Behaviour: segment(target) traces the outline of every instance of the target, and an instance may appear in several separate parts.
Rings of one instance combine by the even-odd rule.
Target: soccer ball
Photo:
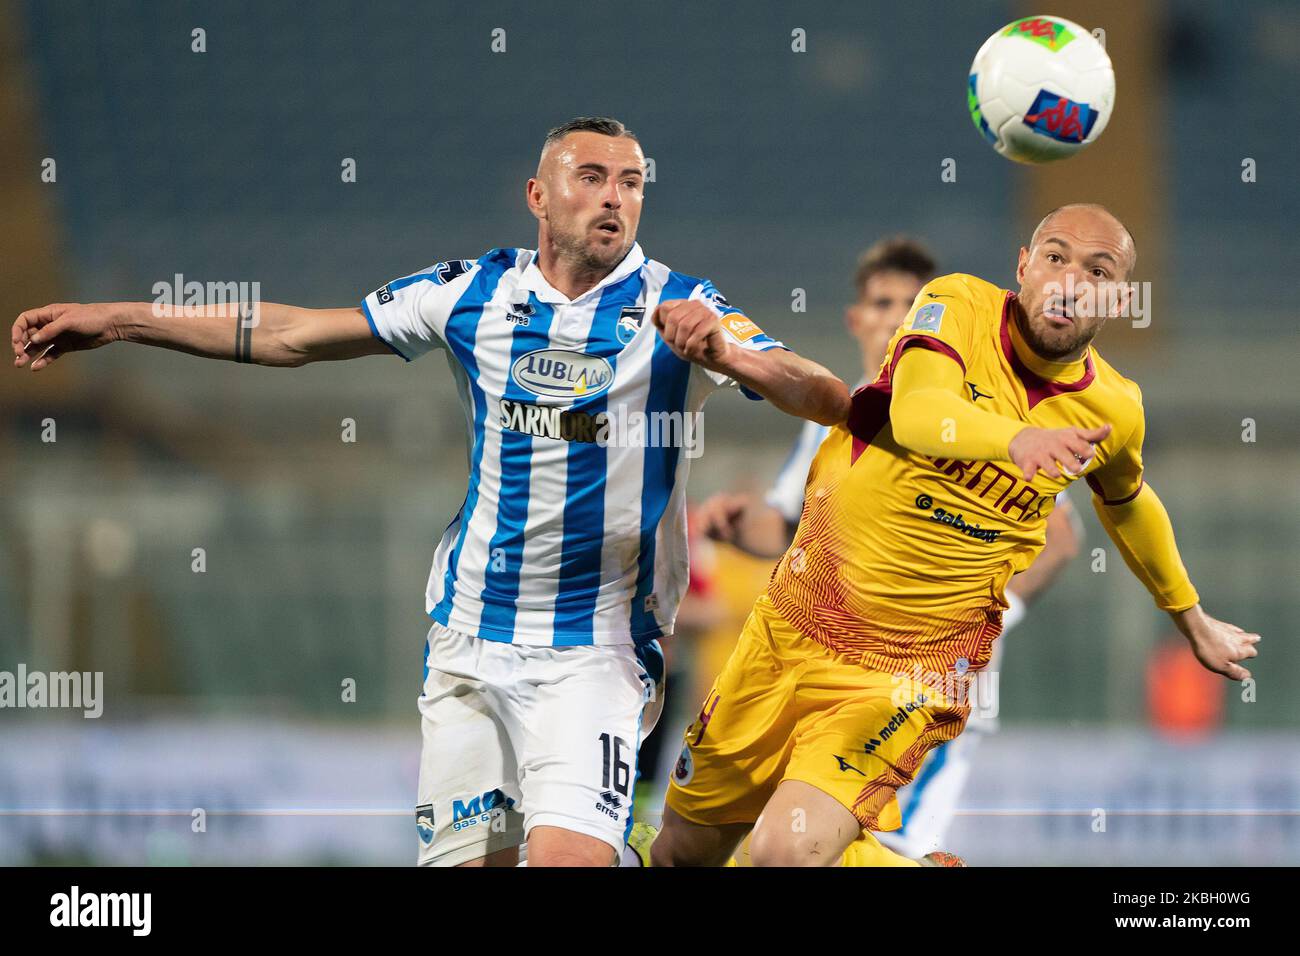
[[[989,37],[974,57],[968,80],[968,105],[974,125],[999,154],[1021,163],[1043,163],[1070,157],[1098,138],[1106,126],[1114,105],[1115,85],[1112,64],[1103,46],[1086,29],[1071,21],[1055,16],[1037,16],[1016,20]]]

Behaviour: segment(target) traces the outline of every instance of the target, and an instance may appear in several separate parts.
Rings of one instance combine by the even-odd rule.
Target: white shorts
[[[416,814],[420,865],[454,866],[524,842],[529,831],[537,825],[555,826],[592,836],[621,851],[632,822],[632,795],[641,736],[643,706],[656,696],[655,685],[632,645],[528,646],[480,639],[434,623],[429,632],[426,663],[428,670],[419,704],[423,739]]]

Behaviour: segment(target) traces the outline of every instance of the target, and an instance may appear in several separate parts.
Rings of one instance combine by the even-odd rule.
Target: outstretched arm
[[[1099,519],[1129,567],[1153,596],[1158,606],[1169,614],[1204,667],[1236,681],[1252,676],[1240,662],[1257,656],[1259,636],[1205,614],[1199,603],[1199,598],[1179,555],[1171,522],[1162,503],[1144,479],[1141,451],[1144,434],[1144,421],[1140,416],[1131,436],[1106,465],[1089,475],[1087,480],[1094,493],[1093,504]]]
[[[788,414],[826,425],[840,424],[847,419],[850,405],[847,385],[827,369],[784,348],[756,351],[740,347],[727,339],[718,313],[699,300],[680,299],[660,302],[651,319],[663,339],[677,356],[735,381]]]
[[[23,312],[14,323],[11,334],[16,368],[29,365],[33,371],[43,369],[66,353],[96,348],[118,340],[157,346],[209,358],[281,367],[298,367],[314,361],[338,360],[391,352],[371,331],[363,312],[359,308],[311,309],[273,303],[239,304],[199,307],[172,307],[140,302],[134,303],[54,304]]]
[[[891,381],[890,420],[895,440],[907,449],[933,457],[1011,461],[1020,466],[1026,480],[1031,480],[1039,470],[1056,479],[1064,473],[1077,474],[1093,455],[1095,443],[1102,441],[1111,431],[1108,423],[1092,429],[1073,428],[1047,429],[1028,427],[1023,422],[981,409],[964,399],[962,367],[946,353],[922,347],[911,347],[897,358]]]
[[[831,426],[839,424],[847,419],[850,405],[848,386],[831,372],[819,364],[785,349],[756,352],[730,346],[727,357],[712,367],[756,393],[787,414]]]
[[[1188,639],[1197,658],[1206,668],[1234,680],[1248,679],[1252,674],[1238,662],[1257,656],[1260,636],[1209,616],[1200,606],[1198,595],[1181,561],[1168,514],[1152,488],[1144,483],[1130,501],[1109,505],[1099,496],[1093,496],[1094,508],[1103,526],[1131,570],[1147,588],[1160,608],[1168,612],[1181,633]]]

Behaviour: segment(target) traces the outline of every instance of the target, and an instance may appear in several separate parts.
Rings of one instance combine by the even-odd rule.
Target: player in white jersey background
[[[530,865],[609,865],[619,857],[632,819],[631,793],[643,707],[653,695],[654,640],[670,635],[687,579],[685,481],[702,439],[698,412],[711,391],[732,384],[790,414],[834,424],[848,415],[848,389],[838,378],[767,336],[710,283],[646,258],[635,241],[642,208],[645,162],[638,140],[617,120],[583,117],[550,131],[524,198],[538,224],[537,249],[497,248],[473,259],[450,259],[382,286],[357,307],[320,310],[268,303],[176,308],[148,303],[55,304],[21,313],[11,330],[16,363],[40,371],[67,353],[124,340],[243,362],[283,367],[393,352],[409,361],[433,349],[444,351],[459,388],[469,433],[469,491],[436,550],[425,598],[430,617],[421,713],[423,741],[416,819],[420,863],[514,865],[526,838]]]
[[[828,428],[810,420],[803,427],[776,480],[764,497],[738,492],[716,494],[701,505],[696,516],[704,534],[759,557],[779,558],[791,544],[801,516],[808,470]],[[898,792],[903,823],[898,831],[874,834],[882,842],[903,855],[918,859],[941,848],[981,738],[997,730],[996,681],[980,685],[987,698],[975,701],[965,734],[929,752],[911,784]],[[923,286],[936,272],[934,259],[921,243],[905,236],[881,240],[861,254],[855,276],[856,301],[846,308],[845,326],[861,348],[863,384],[874,380],[889,343]],[[1003,633],[1024,619],[1026,606],[1055,578],[1080,547],[1081,523],[1063,495],[1047,524],[1045,547],[1032,566],[1012,580],[1005,593],[1010,606],[1004,615]],[[986,673],[999,673],[1004,642],[998,641]]]

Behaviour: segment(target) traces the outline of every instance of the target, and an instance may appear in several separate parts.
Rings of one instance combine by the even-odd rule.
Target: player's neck
[[[1058,359],[1049,359],[1038,354],[1026,340],[1021,330],[1021,322],[1024,321],[1022,312],[1018,310],[1013,316],[1009,324],[1012,347],[1022,362],[1033,372],[1040,377],[1051,381],[1072,382],[1076,381],[1086,373],[1086,355],[1089,348],[1085,345],[1076,355]]]
[[[537,265],[543,276],[551,286],[571,300],[579,297],[593,288],[616,268],[618,264],[608,267],[592,267],[559,255],[554,247],[542,242],[539,246]]]

